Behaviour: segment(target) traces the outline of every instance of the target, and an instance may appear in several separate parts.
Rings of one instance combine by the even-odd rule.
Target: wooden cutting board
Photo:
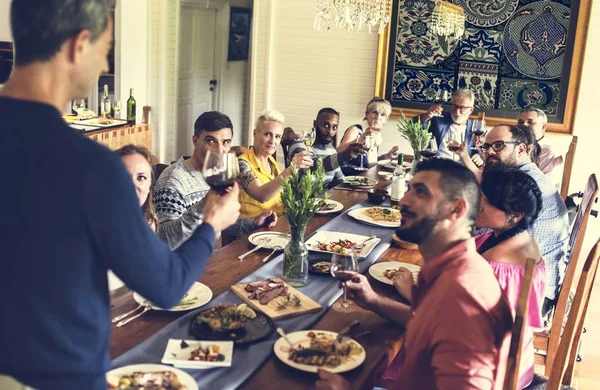
[[[247,297],[252,294],[244,289],[248,283],[231,286],[232,291],[253,308],[263,312],[272,319],[275,320],[292,317],[314,312],[321,310],[322,306],[296,289],[286,284],[291,297],[295,295],[299,297],[301,302],[301,306],[297,307],[291,302],[282,310],[278,310],[278,304],[286,302],[287,298],[284,296],[277,297],[265,305],[261,304],[258,300],[251,300]],[[282,279],[273,279],[277,282],[282,282]]]

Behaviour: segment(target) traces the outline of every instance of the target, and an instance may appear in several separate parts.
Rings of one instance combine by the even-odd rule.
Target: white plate
[[[382,168],[390,170],[395,170],[397,167],[397,161],[392,162],[391,160],[387,159],[382,159],[384,160],[379,160],[377,164],[380,168]],[[403,167],[408,168],[412,167],[412,163],[409,163],[405,161],[403,163]]]
[[[173,367],[157,364],[137,364],[122,367],[109,371],[106,375],[107,379],[113,377],[120,377],[126,375],[130,375],[136,372],[142,372],[147,373],[168,371],[176,374],[179,381],[185,388],[185,390],[198,390],[198,386],[195,380],[190,375],[183,371]]]
[[[280,247],[282,251],[291,239],[289,234],[276,232],[266,231],[252,233],[248,238],[249,242],[257,246],[264,243],[263,248],[268,249],[274,249],[275,246]],[[266,239],[269,239],[269,242],[265,242]]]
[[[374,206],[372,207],[367,207],[355,209],[351,210],[348,215],[357,220],[366,224],[371,225],[385,227],[395,228],[400,226],[400,218],[397,222],[383,221],[378,221],[366,215],[365,211],[372,208],[379,208],[391,211],[397,213],[400,211],[391,208],[378,206]]]
[[[336,367],[321,366],[323,367],[296,363],[289,359],[289,345],[281,336],[274,345],[274,351],[276,356],[284,363],[292,367],[305,372],[317,373],[318,369],[322,368],[333,373],[340,373],[352,370],[361,365],[366,360],[366,353],[364,349],[360,344],[353,340],[350,340],[361,348],[362,352],[356,355],[352,355],[350,359]],[[316,330],[311,331],[300,331],[287,334],[287,337],[294,346],[300,345],[305,346],[309,346],[310,342],[308,335],[309,332],[318,333],[323,333],[337,338],[337,333],[335,332]]]
[[[321,250],[319,249],[318,242],[322,242],[329,243],[329,242],[347,239],[358,244],[361,243],[369,238],[369,236],[365,236],[347,233],[323,231],[319,231],[308,239],[305,244],[310,251],[326,253],[332,254],[333,252]],[[366,242],[361,253],[356,257],[360,258],[364,258],[368,256],[373,249],[381,240],[380,238],[375,238]]]
[[[369,178],[360,176],[346,176],[342,179],[344,183],[355,187],[372,187],[378,184],[378,181],[374,179]],[[363,180],[363,182],[366,178],[366,184],[352,184],[357,180]]]
[[[210,341],[184,340],[188,346],[184,348],[181,347],[182,339],[169,339],[165,352],[161,361],[162,363],[174,365],[176,367],[190,369],[205,369],[217,367],[230,367],[232,363],[232,358],[234,346],[233,341]],[[220,354],[224,355],[225,360],[217,362],[193,361],[188,360],[192,352],[201,347],[206,348],[212,345],[216,345],[220,347]]]
[[[326,203],[329,204],[335,205],[334,209],[328,210],[318,211],[315,213],[320,214],[326,214],[335,213],[340,211],[344,209],[344,208],[343,204],[334,200],[328,199],[327,198]],[[315,202],[318,202],[322,200],[322,198],[315,198]]]
[[[213,295],[212,290],[207,286],[203,284],[198,282],[194,282],[192,286],[188,291],[186,295],[182,301],[185,300],[194,299],[193,303],[189,305],[185,306],[180,306],[178,305],[168,309],[157,307],[159,306],[152,306],[152,309],[157,310],[177,312],[180,311],[187,311],[198,308],[208,303],[212,299]],[[135,291],[133,297],[135,301],[139,304],[141,304],[147,300]]]
[[[412,272],[415,280],[416,280],[421,268],[420,266],[408,263],[398,262],[381,262],[372,265],[369,269],[369,274],[375,279],[385,284],[393,285],[393,281],[387,278],[382,274],[387,270],[390,269],[398,269],[402,267],[406,268]]]

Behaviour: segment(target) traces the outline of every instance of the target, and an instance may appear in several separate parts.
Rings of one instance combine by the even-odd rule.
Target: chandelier
[[[357,31],[366,26],[370,34],[373,28],[377,28],[378,33],[381,34],[385,27],[390,22],[392,9],[391,6],[391,0],[317,0],[317,13],[314,24],[315,28],[320,31],[324,29],[330,31],[333,24],[348,31]]]
[[[463,8],[459,6],[443,0],[438,0],[432,13],[432,20],[430,26],[430,32],[446,38],[454,37],[456,39],[461,39],[465,30],[465,14]]]

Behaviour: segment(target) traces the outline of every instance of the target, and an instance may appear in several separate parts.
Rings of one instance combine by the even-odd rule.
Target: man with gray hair
[[[561,154],[556,154],[548,144],[541,142],[545,137],[548,121],[546,113],[542,110],[534,107],[526,107],[521,112],[518,120],[518,124],[529,127],[535,134],[538,145],[533,152],[532,159],[544,174],[546,174],[559,190],[562,182],[564,163],[564,156]]]
[[[441,104],[432,105],[425,113],[415,118],[420,118],[424,128],[430,122],[429,130],[435,138],[438,146],[438,152],[437,157],[454,159],[454,153],[449,150],[447,143],[449,137],[453,137],[457,144],[461,144],[461,141],[464,141],[470,154],[474,153],[472,142],[472,128],[473,122],[469,118],[474,109],[475,97],[472,91],[468,89],[457,89],[452,95],[450,107],[450,111],[444,111]]]

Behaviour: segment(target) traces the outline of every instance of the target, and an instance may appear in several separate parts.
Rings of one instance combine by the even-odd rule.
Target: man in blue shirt
[[[211,254],[216,233],[232,225],[239,217],[238,186],[222,197],[211,191],[205,199],[204,221],[186,243],[173,252],[155,236],[144,219],[131,181],[118,156],[101,145],[80,135],[64,123],[60,114],[68,101],[86,96],[102,71],[108,71],[107,55],[112,41],[111,11],[115,0],[13,0],[11,7],[11,22],[15,48],[15,67],[9,80],[0,91],[0,164],[5,167],[0,194],[0,303],[2,315],[0,328],[0,388],[7,389],[7,381],[16,380],[28,386],[41,389],[82,390],[106,390],[105,372],[109,368],[110,312],[107,273],[109,268],[131,288],[161,307],[169,307],[178,303],[191,285],[201,274]]]

